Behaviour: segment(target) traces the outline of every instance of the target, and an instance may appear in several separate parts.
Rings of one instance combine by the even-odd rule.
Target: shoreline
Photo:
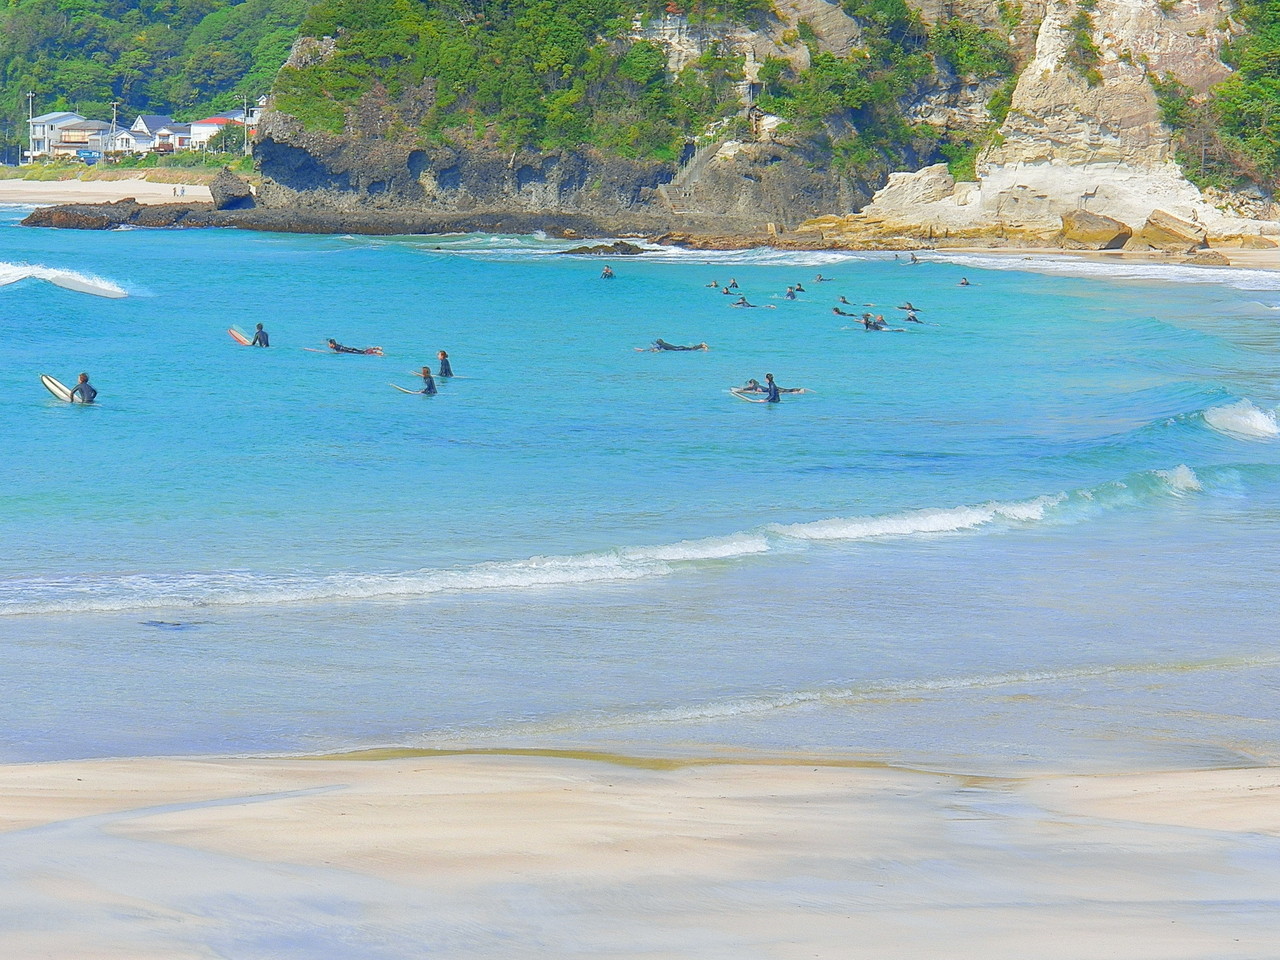
[[[13,178],[0,179],[0,203],[17,205],[80,204],[109,203],[126,199],[133,199],[142,204],[150,205],[179,202],[210,202],[211,194],[208,186],[176,180],[172,182],[154,182],[145,179],[142,173],[135,177],[106,180],[58,180],[44,181]],[[186,191],[180,198],[174,193],[175,189]]]
[[[692,956],[841,957],[852,940],[870,957],[1255,957],[1266,953],[1279,930],[1280,768],[1261,768],[1073,777],[985,778],[879,766],[830,766],[797,757],[793,766],[753,757],[666,767],[626,755],[581,757],[493,752],[389,758],[137,758],[0,765],[0,889],[7,895],[6,936],[12,957],[91,955],[102,960],[219,955],[269,956],[271,939],[288,935],[307,958],[350,957],[375,946],[377,957],[438,957],[562,956],[685,958]],[[1223,912],[1224,899],[1256,904]]]
[[[928,253],[1019,258],[1053,256],[1107,263],[1135,263],[1280,270],[1280,247],[1267,249],[1212,246],[1189,255],[1155,251],[1091,250],[1038,246],[943,246],[912,243],[871,248],[818,240],[811,234],[736,234],[655,232],[628,215],[604,225],[587,215],[523,211],[490,211],[430,214],[415,211],[346,213],[308,208],[213,209],[209,187],[186,184],[187,196],[174,199],[175,185],[134,179],[107,181],[41,181],[0,180],[0,202],[37,206],[22,225],[74,229],[109,229],[124,225],[177,228],[221,227],[263,231],[322,235],[427,236],[473,233],[532,235],[538,233],[579,243],[613,239],[636,240],[693,251],[726,252],[767,248],[787,252],[824,252],[858,254]]]

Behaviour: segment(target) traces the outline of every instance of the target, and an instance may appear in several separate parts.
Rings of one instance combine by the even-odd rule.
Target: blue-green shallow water
[[[227,231],[86,233],[21,229],[11,208],[1,218],[0,289],[7,331],[0,374],[4,483],[0,496],[0,759],[346,749],[355,746],[588,745],[651,751],[804,750],[977,770],[1192,766],[1280,759],[1273,585],[1280,518],[1280,448],[1275,420],[1280,274],[941,254],[916,267],[880,255],[667,252],[612,262],[618,279],[601,281],[599,260],[550,255],[561,244],[516,237],[397,238],[298,237]],[[740,403],[726,389],[765,372],[814,392],[771,406]],[[392,391],[446,348],[459,376],[432,399]],[[90,410],[57,403],[38,384],[42,372],[69,382],[90,371],[101,402]],[[869,334],[830,312],[839,294],[909,330]],[[224,331],[262,321],[272,335],[270,351],[238,347]],[[72,274],[129,294],[112,300],[64,289],[46,280]],[[327,339],[386,348],[384,358],[307,352]],[[733,278],[761,309],[736,309],[707,283]],[[712,345],[707,353],[638,352],[655,338]],[[931,325],[901,324],[906,299]],[[794,304],[780,297],[797,280],[809,288]]]

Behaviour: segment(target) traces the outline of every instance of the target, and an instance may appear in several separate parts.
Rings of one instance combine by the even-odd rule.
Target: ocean
[[[1193,768],[1280,762],[1280,665],[1273,598],[1280,527],[1279,273],[1062,257],[925,252],[916,266],[890,254],[660,251],[609,261],[557,254],[571,244],[520,236],[403,237],[290,236],[226,230],[77,232],[19,228],[23,208],[0,209],[0,296],[6,328],[0,384],[4,480],[0,504],[0,762],[127,756],[314,754],[376,747],[601,749],[650,755],[817,756],[975,773]],[[766,374],[805,390],[775,405],[740,402],[728,389]],[[60,404],[40,386],[40,373],[71,383],[85,370],[100,393],[95,407]],[[418,369],[445,349],[457,375],[433,397],[404,395]],[[271,349],[239,347],[225,331],[264,323]],[[897,332],[871,333],[833,309],[883,314]],[[758,309],[734,309],[718,288],[733,279]],[[385,357],[326,353],[328,337]],[[655,337],[708,351],[650,352]],[[903,322],[907,301],[925,324]]]

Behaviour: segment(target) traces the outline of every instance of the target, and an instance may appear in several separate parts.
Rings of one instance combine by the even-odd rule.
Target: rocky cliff
[[[858,214],[815,219],[802,228],[826,241],[856,246],[932,244],[1049,245],[1184,251],[1209,244],[1268,246],[1279,232],[1276,207],[1260,191],[1207,195],[1185,178],[1174,159],[1171,130],[1163,124],[1151,78],[1174,79],[1194,94],[1203,94],[1231,72],[1221,59],[1223,47],[1238,26],[1232,22],[1230,5],[1220,0],[1059,0],[1042,8],[1032,53],[1019,74],[1009,114],[978,161],[976,182],[956,182],[943,164],[897,174]],[[1116,229],[1097,232],[1098,217],[1112,221]],[[1093,230],[1076,228],[1088,220]]]
[[[1203,93],[1230,73],[1222,58],[1224,46],[1238,29],[1228,0],[1028,0],[1020,5],[987,0],[910,0],[915,13],[888,29],[869,20],[880,8],[852,1],[776,0],[772,14],[747,24],[692,22],[678,14],[634,22],[627,41],[661,49],[669,77],[686,76],[715,55],[739,63],[738,114],[690,132],[679,164],[585,149],[508,149],[482,129],[451,139],[421,134],[443,102],[431,75],[411,85],[374,85],[347,107],[341,133],[325,132],[279,110],[266,111],[254,151],[264,179],[256,200],[260,208],[322,217],[492,223],[573,222],[575,231],[770,235],[793,230],[812,242],[856,247],[954,244],[1100,246],[1189,250],[1207,243],[1270,243],[1276,210],[1262,194],[1205,195],[1181,174],[1151,79],[1175,80],[1193,94]],[[1016,83],[999,116],[990,111],[1007,83],[1001,76],[968,74],[923,43],[891,54],[930,62],[896,103],[904,131],[933,130],[931,136],[889,152],[871,137],[839,76],[813,82],[802,93],[834,107],[806,131],[754,107],[771,71],[803,79],[825,57],[823,68],[871,57],[893,31],[928,31],[968,23],[1004,37],[1014,55]],[[958,181],[938,153],[945,142],[982,144],[971,181]],[[325,37],[300,39],[287,66],[305,68],[341,55],[338,41]],[[900,163],[899,172],[864,173],[866,157]],[[838,162],[841,148],[865,162],[857,176]]]

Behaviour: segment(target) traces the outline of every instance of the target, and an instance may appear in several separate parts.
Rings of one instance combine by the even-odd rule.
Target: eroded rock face
[[[250,209],[255,205],[252,189],[248,183],[224,168],[215,177],[209,184],[214,210],[227,210]]]
[[[1157,0],[1101,0],[1090,10],[1073,1],[1047,5],[1037,36],[1034,56],[1020,74],[1008,117],[1001,129],[1002,141],[983,157],[983,165],[1054,162],[1076,165],[1116,162],[1137,166],[1160,165],[1171,159],[1170,132],[1163,126],[1148,75],[1174,77],[1199,94],[1230,73],[1219,57],[1228,33],[1230,6],[1221,0],[1182,0],[1166,12]],[[1077,45],[1076,26],[1083,15],[1094,25],[1087,33],[1099,52],[1093,83],[1071,64],[1072,48]]]

